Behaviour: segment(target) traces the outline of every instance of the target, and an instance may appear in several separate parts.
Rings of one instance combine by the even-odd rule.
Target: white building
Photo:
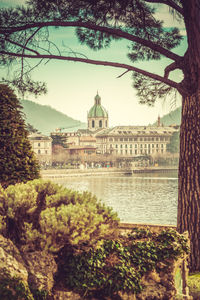
[[[136,156],[145,155],[162,154],[166,153],[166,145],[170,142],[170,138],[174,131],[178,131],[172,127],[168,126],[167,127],[159,126],[117,126],[113,128],[108,129],[96,135],[97,143],[97,147],[101,154],[112,154],[118,156]]]
[[[28,136],[30,142],[33,150],[35,153],[40,163],[51,163],[52,161],[52,138],[41,134],[35,133]]]

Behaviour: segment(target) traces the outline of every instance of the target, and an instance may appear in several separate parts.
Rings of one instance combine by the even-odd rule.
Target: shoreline
[[[59,178],[72,177],[91,176],[108,175],[110,174],[129,175],[141,173],[167,173],[175,171],[179,171],[177,167],[154,167],[136,168],[132,169],[126,168],[118,169],[120,168],[113,168],[109,167],[111,168],[105,168],[91,169],[93,168],[87,169],[51,169],[41,170],[41,174],[42,178]]]

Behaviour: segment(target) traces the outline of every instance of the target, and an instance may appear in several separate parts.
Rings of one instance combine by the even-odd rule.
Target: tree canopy
[[[0,27],[0,42],[1,64],[10,64],[15,62],[17,58],[21,58],[21,72],[13,79],[12,83],[24,92],[27,90],[35,93],[46,92],[46,88],[45,84],[38,82],[33,83],[30,79],[30,72],[32,67],[28,66],[26,58],[38,59],[36,65],[42,60],[55,59],[81,62],[99,65],[112,66],[125,69],[125,72],[133,71],[133,76],[134,86],[137,90],[141,101],[150,104],[154,103],[157,97],[163,97],[168,93],[174,93],[177,89],[181,94],[186,93],[184,81],[179,83],[169,78],[170,73],[176,69],[180,69],[185,74],[189,73],[184,62],[185,57],[174,53],[172,49],[180,44],[182,37],[178,28],[164,28],[162,21],[156,19],[156,8],[155,3],[159,3],[164,5],[168,5],[170,10],[181,20],[184,16],[184,8],[181,1],[171,1],[129,0],[97,1],[88,0],[80,1],[65,1],[61,0],[55,1],[45,1],[29,0],[28,6],[6,9],[2,9],[0,13],[1,20]],[[129,57],[130,64],[120,62],[96,60],[92,60],[78,53],[73,53],[73,49],[67,53],[63,53],[53,41],[49,29],[52,27],[65,27],[66,30],[71,27],[76,27],[76,35],[81,44],[85,44],[89,47],[96,51],[109,46],[113,40],[127,40],[129,44],[126,55]],[[164,56],[169,59],[169,65],[165,68],[163,76],[140,69],[134,66],[134,62],[141,61],[157,60]]]
[[[21,107],[18,100],[12,90],[8,87],[6,85],[0,84],[0,107],[1,105],[0,114],[0,179],[0,183],[3,187],[7,187],[10,184],[14,184],[20,182],[25,182],[39,177],[39,166],[36,159],[31,147],[30,143],[28,139],[28,132],[26,129],[25,123],[23,119],[20,111]]]

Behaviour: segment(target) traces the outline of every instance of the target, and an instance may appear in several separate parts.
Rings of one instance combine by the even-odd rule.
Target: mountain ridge
[[[25,117],[25,122],[30,124],[40,132],[46,135],[50,135],[50,133],[55,131],[56,128],[69,128],[69,131],[75,131],[81,128],[86,128],[86,123],[74,119],[61,112],[60,112],[48,105],[45,105],[39,104],[29,100],[25,100],[21,99],[20,101],[22,108],[22,112],[24,113]]]

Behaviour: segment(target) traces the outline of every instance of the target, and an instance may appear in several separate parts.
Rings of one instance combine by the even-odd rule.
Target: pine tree
[[[5,187],[11,184],[14,184],[20,182],[25,182],[39,177],[39,167],[36,159],[30,145],[28,138],[28,132],[25,128],[25,123],[23,119],[21,111],[21,107],[18,100],[16,96],[10,88],[6,85],[0,83],[0,181],[1,185]]]

